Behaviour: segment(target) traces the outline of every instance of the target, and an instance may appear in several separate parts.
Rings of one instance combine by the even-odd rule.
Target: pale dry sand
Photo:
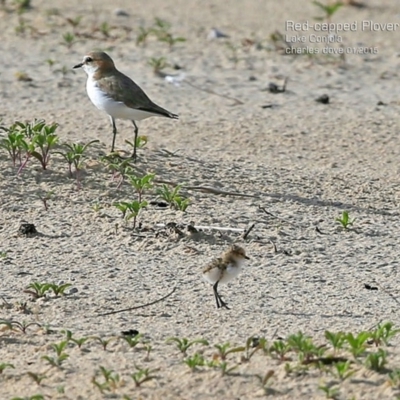
[[[399,32],[354,32],[344,35],[346,45],[378,47],[378,54],[348,55],[344,63],[337,59],[285,56],[272,50],[268,38],[275,29],[283,33],[285,20],[307,21],[318,13],[310,1],[227,0],[223,2],[186,0],[137,2],[75,1],[33,1],[33,9],[21,17],[38,31],[16,36],[17,14],[0,10],[1,54],[0,91],[2,124],[39,118],[60,123],[58,133],[63,141],[102,140],[90,153],[81,191],[67,175],[66,164],[56,155],[45,173],[32,161],[19,177],[3,150],[0,154],[0,250],[7,253],[1,261],[1,295],[13,308],[1,307],[0,318],[47,323],[55,333],[45,335],[32,326],[26,334],[0,332],[0,361],[15,364],[0,376],[0,399],[43,393],[47,398],[74,399],[122,398],[124,394],[136,399],[250,399],[264,396],[255,376],[275,369],[274,398],[291,399],[323,398],[318,385],[333,379],[312,369],[308,376],[285,377],[284,365],[260,355],[238,367],[235,375],[221,378],[219,372],[208,369],[191,374],[174,347],[163,343],[170,336],[205,338],[211,343],[203,353],[211,359],[214,344],[226,341],[242,345],[249,336],[283,337],[301,330],[321,341],[325,330],[360,331],[386,319],[400,324],[398,305],[386,292],[364,290],[364,283],[377,283],[397,297],[399,288],[399,162],[400,157]],[[107,49],[119,68],[138,82],[155,102],[180,115],[180,120],[150,119],[140,124],[141,133],[149,136],[148,148],[140,151],[140,167],[155,171],[161,179],[251,194],[258,197],[219,196],[193,191],[187,193],[193,202],[186,213],[148,207],[139,219],[150,230],[160,223],[177,222],[243,228],[258,222],[245,243],[238,234],[209,231],[195,237],[145,231],[138,237],[124,227],[113,202],[132,199],[132,189],[125,183],[118,192],[108,173],[96,159],[111,148],[111,131],[107,118],[94,108],[85,94],[85,72],[68,70],[88,51],[96,48]],[[39,388],[26,373],[49,370],[40,356],[53,353],[49,344],[62,341],[61,329],[73,330],[75,336],[110,337],[128,329],[138,329],[154,346],[148,361],[143,350],[128,350],[126,343],[112,343],[106,352],[94,340],[84,345],[83,351],[71,346],[63,369],[52,368]],[[244,246],[252,261],[238,279],[220,289],[232,310],[216,310],[211,286],[200,280],[201,267],[235,241]],[[340,384],[342,399],[395,398],[396,392],[387,385],[387,377],[360,368],[353,380]],[[372,21],[400,22],[399,2],[370,0],[366,9],[344,8],[333,17],[335,22]],[[150,39],[146,47],[136,47],[135,40],[139,25],[150,26],[156,16],[171,22],[174,34],[188,38],[169,52],[166,45]],[[161,56],[183,67],[188,82],[240,100],[243,104],[196,89],[184,82],[178,87],[167,83],[154,75],[146,60]],[[64,297],[33,302],[23,290],[32,281],[70,282],[78,292]],[[78,31],[89,33],[107,19],[114,28],[108,40],[97,31],[94,38],[84,38],[68,49],[62,42],[62,34],[73,31],[64,18],[84,17]],[[119,372],[127,383],[114,393],[101,395],[90,381],[101,365]],[[129,375],[136,365],[159,369],[157,379],[136,390]],[[145,309],[97,318],[96,313],[147,303],[168,293],[176,285],[176,292],[167,300]],[[124,139],[132,140],[133,130],[129,122],[118,121],[117,147],[127,150]],[[333,222],[346,209],[356,221],[354,231],[344,232]],[[16,235],[21,222],[34,223],[41,235],[29,238]],[[265,90],[270,82],[280,83],[289,76],[288,90],[278,95]],[[228,39],[207,41],[207,34],[213,26],[232,36]],[[55,190],[46,213],[36,193]],[[389,369],[400,365],[400,350],[390,346]],[[241,47],[241,39],[261,41],[262,49]],[[15,303],[27,301],[32,314],[26,315],[16,309]],[[34,81],[21,83],[15,77],[16,72],[26,72]],[[325,92],[332,99],[329,105],[318,104],[315,99]],[[236,63],[226,41],[238,46]],[[116,17],[115,7],[128,11],[130,17]],[[96,201],[104,206],[97,214],[91,208]],[[60,16],[48,16],[49,8],[58,8]],[[69,71],[65,78],[57,71],[64,67]],[[57,61],[51,71],[46,59]],[[57,394],[58,386],[65,386],[65,394]],[[276,254],[270,241],[278,245]],[[127,34],[121,26],[132,28]],[[265,214],[259,205],[274,215]]]

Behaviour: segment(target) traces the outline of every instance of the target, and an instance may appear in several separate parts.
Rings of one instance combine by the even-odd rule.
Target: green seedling
[[[151,380],[156,378],[156,375],[152,375],[160,369],[139,368],[141,367],[135,366],[136,372],[135,372],[130,375],[134,382],[136,387],[139,387],[144,383]]]
[[[55,123],[51,125],[44,125],[40,132],[36,133],[32,140],[35,146],[39,148],[39,151],[33,151],[32,156],[38,160],[42,166],[43,170],[46,170],[49,162],[50,156],[50,150],[54,148],[58,142],[59,139],[55,132],[59,124]]]
[[[63,362],[69,358],[69,355],[65,353],[61,353],[61,354],[55,357],[53,357],[46,355],[45,355],[40,358],[46,361],[53,367],[61,368]]]
[[[28,371],[27,374],[30,378],[32,378],[37,385],[41,385],[42,381],[45,379],[47,379],[47,376],[44,374],[37,373],[39,374],[37,374],[33,372]]]
[[[382,344],[389,345],[389,340],[397,335],[400,331],[400,329],[393,329],[394,324],[391,322],[387,322],[383,324],[378,324],[377,328],[375,330],[370,333],[370,337],[373,342],[376,346],[378,346]]]
[[[0,258],[3,259],[7,258],[7,252],[5,251],[0,251]]]
[[[54,190],[43,193],[37,193],[37,195],[39,198],[43,203],[45,210],[48,211],[48,201],[51,200],[54,194]]]
[[[157,57],[159,58],[153,57],[148,62],[148,64],[151,68],[152,66],[153,71],[156,75],[160,75],[161,71],[166,68],[170,66],[165,57]]]
[[[62,44],[66,46],[68,49],[72,48],[72,47],[76,42],[76,38],[74,34],[69,32],[66,33],[62,35],[63,40]]]
[[[130,184],[135,190],[138,195],[138,203],[142,202],[142,197],[144,193],[145,190],[149,190],[153,187],[153,183],[151,182],[155,179],[155,174],[150,173],[142,177],[139,177],[132,174],[130,174],[127,176]]]
[[[337,399],[339,395],[339,387],[335,386],[328,385],[324,385],[320,384],[318,388],[325,393],[326,398],[329,399]]]
[[[146,352],[146,355],[144,359],[145,361],[149,361],[150,359],[150,354],[153,348],[149,343],[144,343],[144,348]]]
[[[277,340],[279,341],[274,341],[270,348],[269,347],[269,352],[272,356],[277,358],[281,361],[291,360],[286,355],[288,352],[292,350],[290,345],[284,341],[282,340]]]
[[[99,28],[99,31],[102,33],[105,38],[109,38],[110,37],[110,33],[111,27],[107,22],[102,22]]]
[[[353,225],[356,219],[350,220],[349,214],[347,211],[343,211],[342,213],[342,217],[340,218],[336,218],[335,221],[341,224],[341,225],[344,229],[348,229],[351,225]]]
[[[189,348],[196,344],[201,344],[206,346],[210,345],[208,341],[204,339],[200,339],[190,340],[186,338],[171,337],[166,340],[166,343],[175,343],[178,349],[182,354],[182,355],[186,356]]]
[[[66,20],[74,29],[78,27],[80,24],[83,17],[79,15],[74,18],[66,18]]]
[[[136,144],[136,149],[143,148],[147,145],[148,141],[148,140],[147,136],[143,135],[137,137],[135,142]],[[134,149],[135,149],[135,144],[130,141],[126,140],[125,141],[126,143]]]
[[[135,229],[138,215],[143,208],[147,207],[148,203],[145,201],[140,202],[136,200],[135,200],[131,202],[123,202],[115,203],[114,206],[121,211],[123,215],[122,216],[126,222],[133,218],[133,229]]]
[[[332,375],[338,378],[342,381],[346,380],[347,379],[353,375],[357,371],[350,369],[351,365],[351,363],[348,359],[346,362],[342,361],[335,363],[332,369],[330,370],[329,370]]]
[[[34,299],[45,297],[46,293],[51,289],[51,284],[47,283],[34,282],[30,284],[29,284],[27,288],[24,291],[24,292],[32,295]]]
[[[57,343],[51,344],[51,348],[56,352],[57,356],[60,356],[64,351],[67,347],[68,343],[68,340],[65,340],[57,344],[55,344]]]
[[[167,22],[159,18],[155,18],[155,24],[151,30],[151,31],[156,37],[159,41],[167,43],[169,45],[170,49],[177,43],[186,41],[186,39],[182,37],[174,37],[170,31],[171,25]]]
[[[6,138],[1,139],[0,144],[0,148],[5,149],[8,153],[13,163],[14,168],[18,159],[21,164],[22,160],[21,157],[22,145],[22,141],[24,141],[24,136],[22,132],[10,130],[7,130],[7,134]],[[4,127],[0,127],[0,129],[6,130]]]
[[[185,211],[190,204],[190,200],[180,195],[180,190],[183,185],[177,185],[171,191],[167,185],[163,183],[162,188],[158,188],[156,192],[159,197],[160,197],[172,207],[178,210]]]
[[[375,371],[380,372],[384,369],[386,364],[387,364],[387,351],[380,349],[379,348],[377,352],[368,354],[368,355],[365,360],[365,365],[367,368]]]
[[[335,353],[342,349],[346,340],[346,336],[343,332],[333,333],[329,331],[325,331],[325,337],[332,346],[333,348]]]
[[[192,372],[196,371],[198,368],[199,367],[204,366],[206,363],[204,357],[200,354],[196,352],[193,356],[189,357],[187,357],[184,361],[185,364],[190,368]]]
[[[72,286],[72,284],[68,283],[58,285],[54,283],[50,283],[49,286],[49,288],[52,292],[53,290],[54,295],[57,297],[61,295],[65,295],[65,290]]]
[[[247,349],[243,346],[237,347],[232,347],[230,343],[226,341],[226,343],[220,345],[218,344],[213,346],[217,349],[218,352],[217,355],[222,361],[226,360],[227,356],[232,353],[242,352],[246,350]]]
[[[79,173],[83,167],[83,162],[84,156],[88,148],[94,144],[99,142],[99,140],[93,140],[85,144],[76,143],[70,144],[63,144],[67,149],[67,151],[63,153],[61,152],[56,152],[65,158],[68,164],[69,168],[69,174],[71,178],[73,175],[72,166],[74,166],[76,175],[78,179]]]
[[[222,361],[218,362],[213,361],[208,365],[221,370],[221,376],[229,375],[233,370],[237,369],[239,365],[236,364],[232,366],[228,366],[228,364],[226,361]]]
[[[134,348],[135,347],[140,343],[141,339],[143,336],[142,334],[138,334],[134,336],[128,335],[120,336],[120,339],[124,340],[128,344],[130,348]]]
[[[312,338],[304,335],[301,331],[296,334],[290,335],[287,340],[287,344],[291,347],[292,350],[298,353],[299,361],[302,363],[307,364],[312,359],[321,357],[326,350],[322,347],[317,348],[312,341]]]
[[[272,392],[270,387],[271,383],[270,381],[273,376],[274,376],[275,372],[274,370],[269,370],[264,376],[260,375],[257,374],[256,376],[258,379],[265,394],[268,395],[273,393],[270,392]]]
[[[10,363],[0,363],[0,376],[7,368],[14,369],[15,369],[14,365]]]
[[[39,323],[35,322],[28,322],[24,321],[22,322],[14,321],[10,321],[12,324],[13,329],[17,328],[18,330],[24,334],[25,334],[28,328],[32,326],[36,326],[40,328],[41,328],[41,325]]]
[[[106,339],[102,339],[101,337],[94,336],[89,338],[99,342],[103,348],[103,349],[105,352],[109,344],[113,341],[115,341],[119,339],[119,337],[113,337]]]
[[[351,333],[347,333],[345,337],[350,349],[349,349],[355,359],[362,354],[363,354],[366,348],[367,341],[370,337],[371,336],[369,332],[362,332],[355,336]]]
[[[111,169],[113,176],[113,181],[116,177],[119,179],[117,189],[119,189],[123,182],[126,176],[132,174],[132,168],[130,160],[124,160],[114,153],[110,154],[111,155],[101,157],[101,161],[106,164],[107,168]]]
[[[391,386],[397,389],[400,389],[400,369],[394,369],[389,373],[389,377],[388,382]]]
[[[116,373],[112,370],[108,370],[104,367],[100,365],[100,369],[92,379],[92,383],[103,393],[105,391],[111,391],[113,392],[121,386],[122,386],[124,382],[120,377],[118,373]],[[102,382],[97,380],[96,377],[99,374],[101,374]]]
[[[77,338],[79,339],[73,338],[71,338],[71,341],[77,345],[79,349],[81,349],[82,345],[88,341],[90,339],[87,337],[83,337],[81,338]]]
[[[103,209],[103,207],[99,201],[95,201],[97,202],[93,203],[91,207],[93,211],[97,213],[102,209]]]
[[[324,4],[318,1],[314,0],[313,3],[316,7],[320,9],[324,14],[324,16],[320,17],[314,17],[314,19],[319,20],[326,20],[329,24],[331,21],[331,19],[334,14],[338,11],[341,6],[344,4],[340,1],[333,3],[328,4]]]
[[[136,45],[138,46],[143,45],[143,47],[146,43],[149,36],[152,32],[152,28],[145,28],[141,26],[140,25],[136,40]]]
[[[264,353],[268,353],[267,340],[264,338],[257,338],[249,337],[246,342],[245,348],[245,352],[246,352],[244,357],[242,357],[242,361],[249,361],[258,350],[262,350]]]

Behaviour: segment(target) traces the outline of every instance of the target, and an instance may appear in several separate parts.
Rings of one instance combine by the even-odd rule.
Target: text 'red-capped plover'
[[[109,115],[113,130],[113,138],[111,151],[114,152],[115,141],[117,132],[115,119],[120,119],[131,120],[134,126],[135,136],[133,158],[135,162],[136,158],[136,145],[138,134],[138,127],[136,122],[153,116],[161,116],[174,119],[178,119],[178,115],[172,113],[152,102],[140,87],[128,77],[116,69],[114,62],[109,55],[104,52],[93,51],[84,56],[83,61],[72,68],[78,68],[82,67],[88,76],[86,88],[89,98],[96,107]]]
[[[240,272],[245,263],[249,258],[243,248],[237,245],[232,245],[227,251],[223,253],[221,257],[213,260],[203,269],[202,273],[205,280],[213,284],[213,288],[217,306],[218,309],[222,307],[229,309],[226,303],[223,301],[218,292],[218,283],[222,284],[227,283],[237,276]]]

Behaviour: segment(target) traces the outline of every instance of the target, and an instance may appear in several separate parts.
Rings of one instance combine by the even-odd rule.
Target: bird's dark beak
[[[245,259],[250,260],[250,257],[246,256],[245,255]]]
[[[80,68],[83,66],[83,63],[80,63],[76,65],[73,67],[73,69]]]

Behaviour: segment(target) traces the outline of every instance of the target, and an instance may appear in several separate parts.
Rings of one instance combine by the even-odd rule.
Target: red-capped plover
[[[138,127],[136,122],[153,116],[162,116],[174,119],[178,119],[178,115],[172,113],[152,102],[140,87],[128,77],[116,69],[113,61],[109,55],[103,52],[93,51],[84,56],[83,61],[72,68],[78,68],[82,67],[88,76],[86,88],[89,98],[96,107],[109,115],[113,130],[113,138],[111,151],[114,152],[115,141],[117,132],[115,119],[120,119],[131,120],[134,126],[135,135],[133,158],[136,161],[136,145],[138,134]]]

